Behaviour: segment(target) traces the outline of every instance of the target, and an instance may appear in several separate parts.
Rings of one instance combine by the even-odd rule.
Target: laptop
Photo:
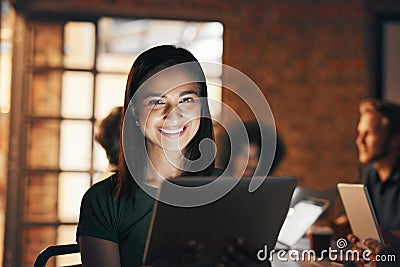
[[[365,185],[361,184],[354,184],[340,183],[337,185],[339,193],[353,234],[357,236],[361,241],[365,240],[367,238],[372,238],[384,244],[384,241],[380,233],[378,221],[370,198],[369,194]],[[363,247],[362,241],[359,245]]]
[[[216,191],[229,185],[233,182],[237,183],[229,192],[219,199],[207,204],[194,207],[181,207],[169,204],[156,200],[154,208],[142,263],[146,266],[174,266],[187,255],[185,248],[188,244],[194,244],[199,250],[200,256],[195,259],[191,259],[190,266],[203,266],[212,265],[220,261],[228,246],[237,238],[242,238],[247,244],[248,252],[255,257],[259,251],[267,247],[268,251],[272,250],[275,246],[279,232],[288,211],[291,198],[297,182],[295,178],[289,177],[258,177],[237,179],[233,177],[184,177],[171,180],[174,184],[187,187],[197,187],[210,184],[218,180],[213,186]],[[172,196],[176,199],[184,197],[191,198],[196,198],[195,194],[178,196],[174,187],[169,183],[164,182],[158,192],[158,199],[167,199]],[[253,192],[249,192],[249,186],[252,179],[260,180],[261,185]]]

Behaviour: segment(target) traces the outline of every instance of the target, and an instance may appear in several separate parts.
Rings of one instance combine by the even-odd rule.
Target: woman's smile
[[[176,127],[172,128],[164,127],[159,127],[158,129],[161,133],[163,135],[169,137],[177,137],[181,136],[186,128],[187,127],[182,127],[178,128]]]

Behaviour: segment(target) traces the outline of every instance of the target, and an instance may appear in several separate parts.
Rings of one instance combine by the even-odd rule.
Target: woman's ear
[[[133,105],[129,108],[131,109],[130,111],[133,117],[133,120],[136,126],[140,126],[139,121],[139,117],[133,106]]]
[[[135,111],[134,105],[130,105],[129,108],[130,108],[129,113],[130,111],[130,116],[131,114],[134,119],[135,120],[139,119],[138,118],[136,110]]]

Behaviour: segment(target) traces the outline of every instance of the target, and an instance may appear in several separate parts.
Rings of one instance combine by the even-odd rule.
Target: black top
[[[379,223],[383,226],[392,230],[400,230],[400,164],[397,164],[391,173],[389,177],[385,182],[381,182],[378,175],[377,171],[371,163],[366,169],[363,178],[363,183],[366,185],[377,216]]]

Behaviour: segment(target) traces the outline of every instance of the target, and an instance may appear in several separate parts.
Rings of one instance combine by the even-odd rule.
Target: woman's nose
[[[179,121],[182,117],[183,115],[178,105],[169,105],[167,109],[165,114],[164,119],[167,120],[171,122],[175,122]]]

